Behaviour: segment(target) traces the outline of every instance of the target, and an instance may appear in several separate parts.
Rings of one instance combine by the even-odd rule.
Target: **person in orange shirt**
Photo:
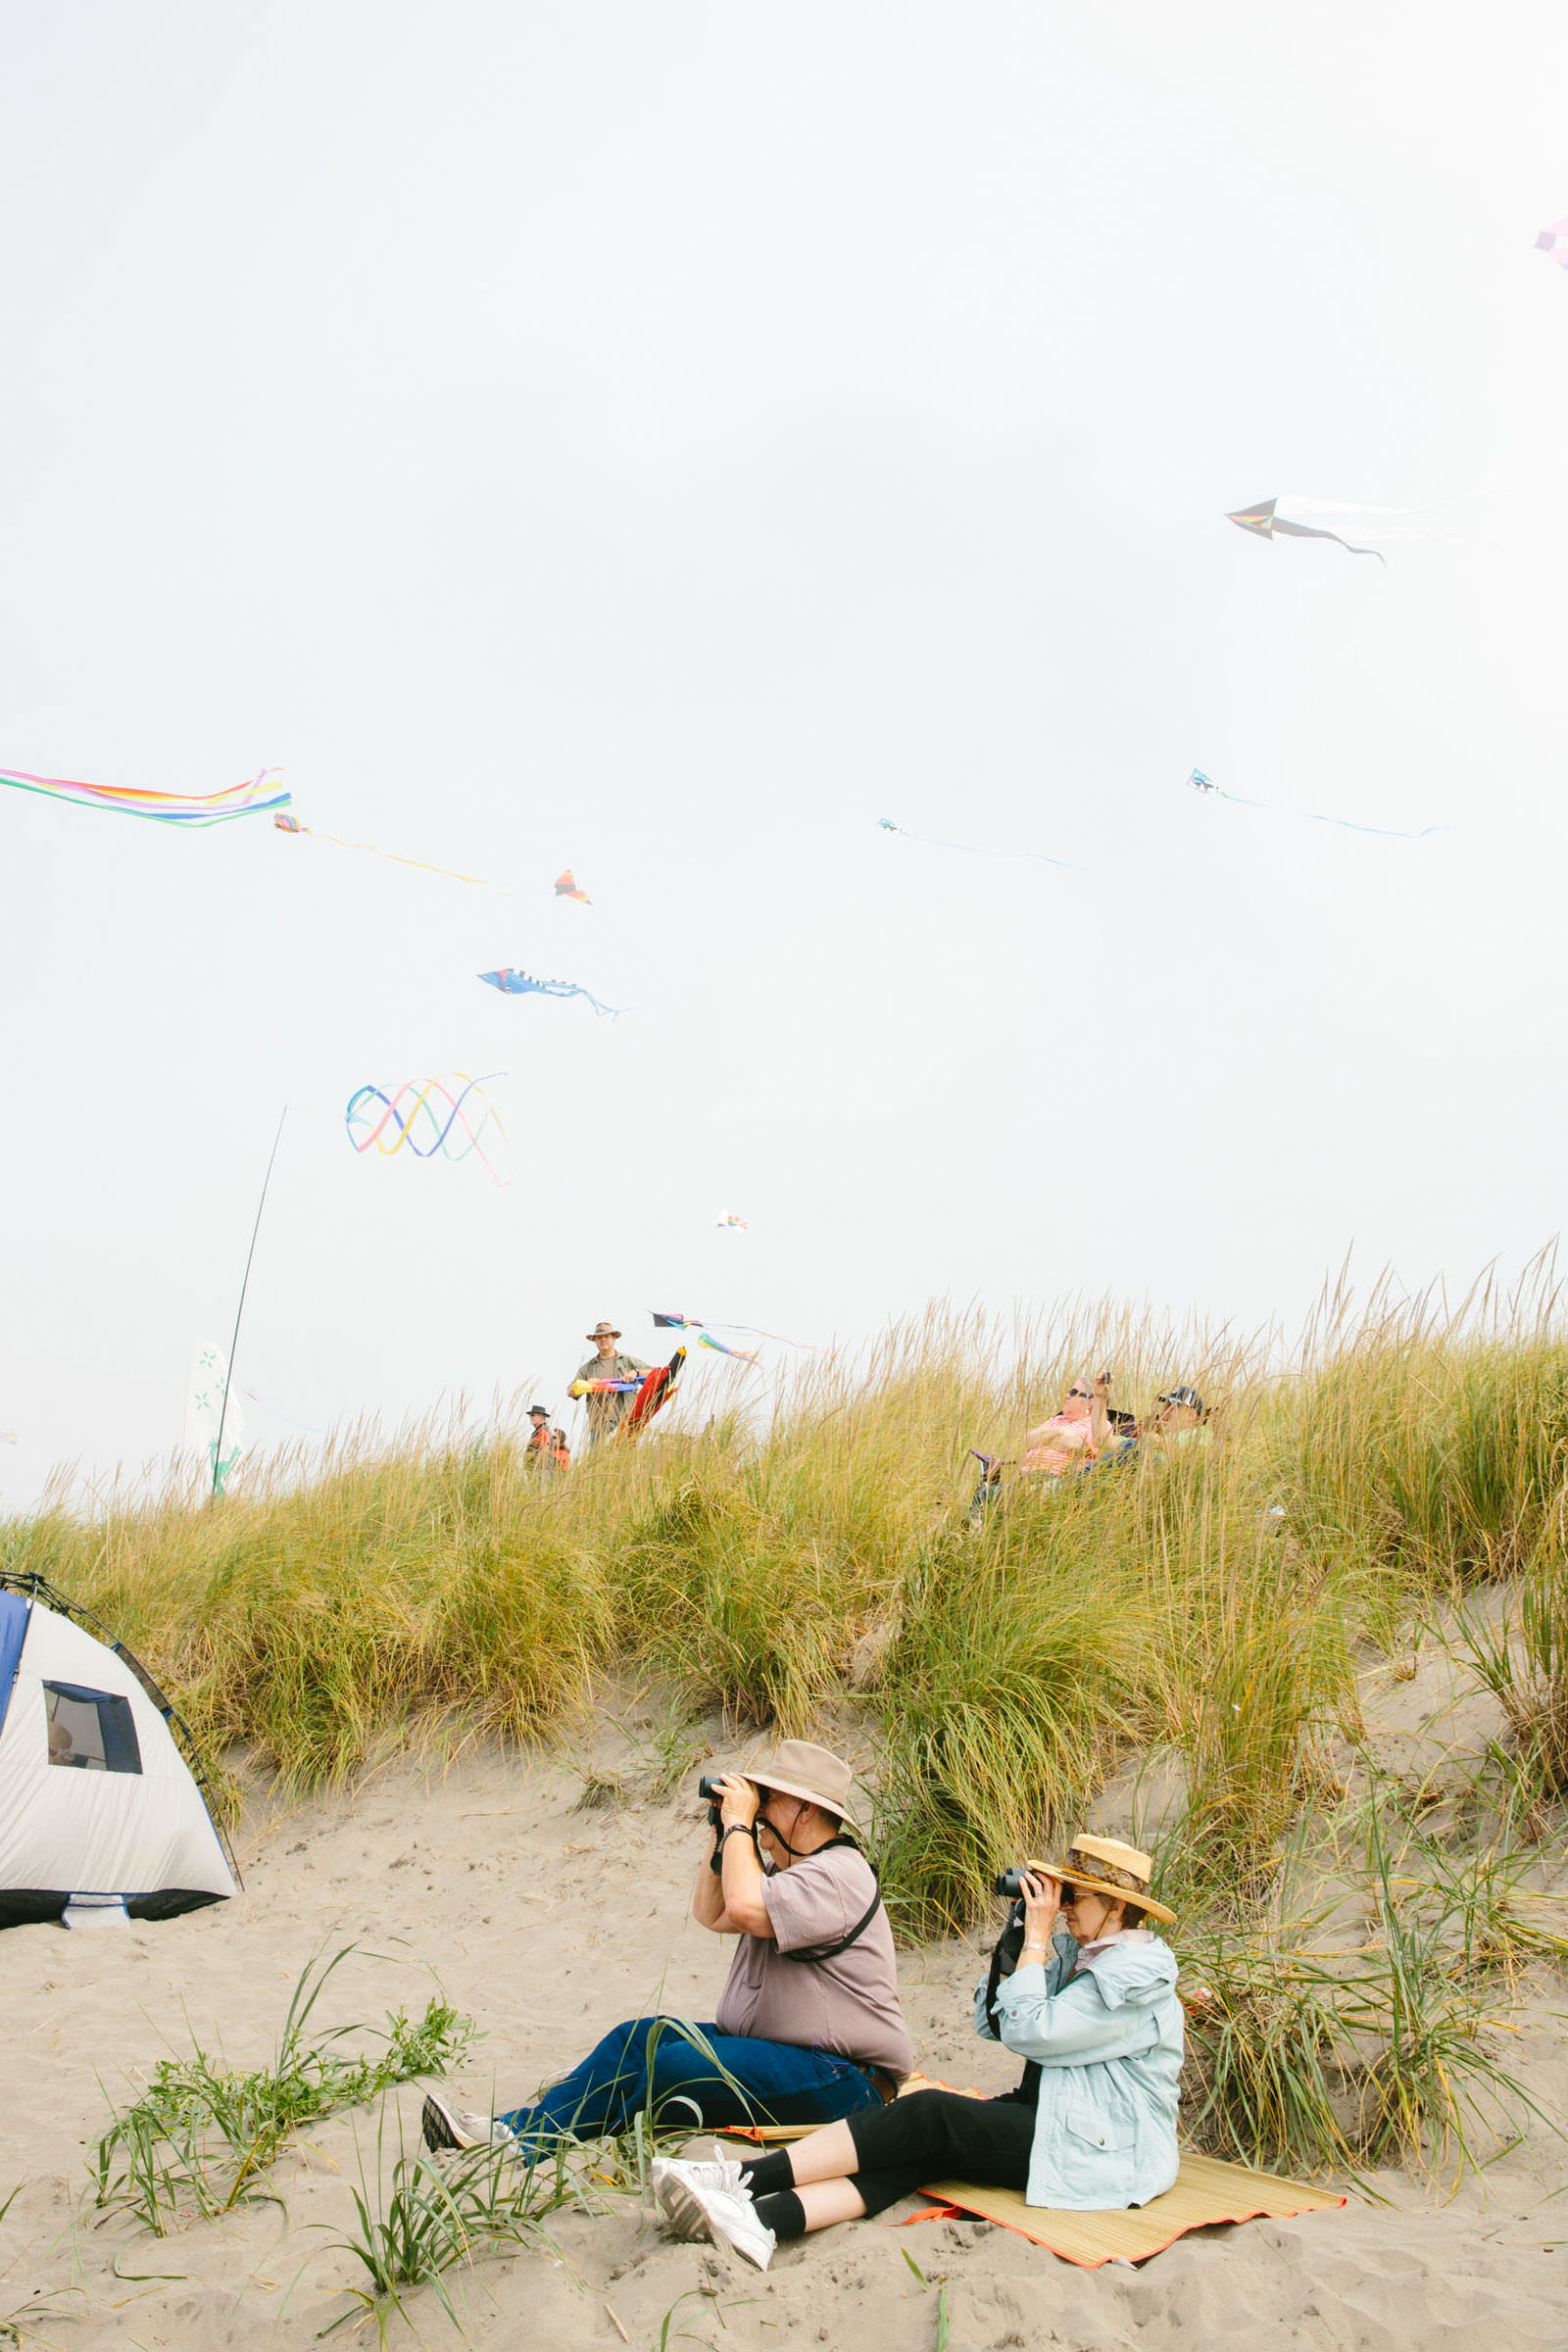
[[[536,1404],[528,1409],[531,1433],[525,1447],[525,1459],[529,1467],[547,1475],[570,1469],[570,1455],[564,1430],[549,1426],[548,1407]]]

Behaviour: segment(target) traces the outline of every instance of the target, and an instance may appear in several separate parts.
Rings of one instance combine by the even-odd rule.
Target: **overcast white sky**
[[[1418,1281],[1519,1260],[1561,1225],[1566,1116],[1560,1073],[1568,279],[1533,243],[1568,207],[1568,16],[1527,4],[1416,26],[1406,6],[951,1],[274,0],[62,4],[1,15],[0,765],[197,794],[281,762],[304,823],[509,883],[511,902],[274,831],[265,817],[195,835],[0,793],[6,1122],[0,1500],[25,1504],[57,1460],[136,1470],[178,1443],[192,1343],[226,1334],[272,1128],[290,1104],[237,1367],[255,1436],[534,1385],[555,1404],[601,1313],[652,1357],[651,1306],[852,1341],[934,1295],[1029,1305],[1079,1290],[1291,1323],[1343,1256]],[[515,1145],[510,1189],[470,1166],[359,1160],[341,1123],[355,1087],[460,1068],[489,1072]],[[1419,510],[1424,534],[1381,567],[1323,544],[1251,539],[1224,512],[1280,492]],[[1445,835],[1385,842],[1199,799],[1183,787],[1195,762],[1239,794]],[[473,975],[502,962],[579,980],[626,1015],[485,991]],[[878,830],[883,814],[915,831],[1051,852],[1082,872],[928,850]],[[555,904],[550,881],[569,861],[595,905]]]

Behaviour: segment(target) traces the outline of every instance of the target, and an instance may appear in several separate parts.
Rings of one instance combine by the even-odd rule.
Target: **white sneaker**
[[[716,2244],[724,2244],[762,2271],[767,2268],[776,2244],[775,2233],[761,2223],[749,2189],[742,2185],[722,2185],[704,2178],[719,2171],[739,2173],[739,2166],[660,2160],[653,2179],[661,2207],[676,2235],[687,2238],[707,2237]]]
[[[426,2147],[433,2153],[465,2150],[483,2145],[512,2145],[515,2136],[508,2127],[489,2115],[460,2109],[432,2092],[424,2098],[420,2129]]]
[[[708,2235],[706,2220],[687,2192],[698,2187],[733,2193],[744,2185],[741,2164],[724,2157],[715,2143],[713,2161],[655,2159],[649,2176],[657,2201],[677,2236],[699,2238]]]

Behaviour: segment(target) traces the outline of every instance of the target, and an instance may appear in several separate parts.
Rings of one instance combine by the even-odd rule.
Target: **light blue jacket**
[[[1184,2038],[1183,2011],[1176,1993],[1177,1963],[1170,1947],[1157,1937],[1109,1943],[1077,1969],[1079,1947],[1070,1936],[1059,1934],[1050,1962],[1020,1967],[998,1987],[996,2034],[986,2021],[984,1983],[976,1990],[976,2031],[1042,2068],[1026,2197],[1030,2205],[1095,2211],[1142,2204],[1174,2185],[1179,2168],[1176,2129]]]

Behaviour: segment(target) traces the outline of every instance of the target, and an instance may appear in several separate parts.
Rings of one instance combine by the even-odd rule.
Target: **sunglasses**
[[[1092,1400],[1092,1392],[1085,1391],[1077,1387],[1072,1387],[1067,1393],[1068,1398],[1081,1398]]]

